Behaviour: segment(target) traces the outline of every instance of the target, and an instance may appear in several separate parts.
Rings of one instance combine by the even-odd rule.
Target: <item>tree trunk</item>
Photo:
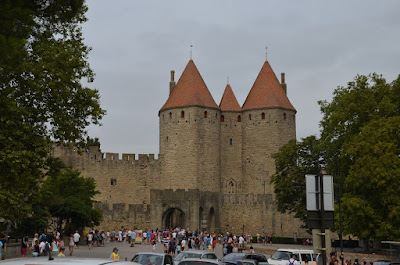
[[[375,238],[374,241],[374,251],[378,251],[382,249],[381,243],[381,239],[379,238]]]
[[[363,250],[365,253],[369,253],[370,252],[369,239],[362,239],[363,246]]]

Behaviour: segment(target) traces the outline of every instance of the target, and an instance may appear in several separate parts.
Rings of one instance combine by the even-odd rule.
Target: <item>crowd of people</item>
[[[136,230],[126,229],[107,231],[95,229],[91,229],[82,235],[77,231],[71,234],[67,240],[69,242],[64,242],[64,237],[59,231],[55,230],[50,233],[36,233],[30,241],[27,234],[21,240],[21,256],[25,257],[30,250],[32,257],[43,256],[48,256],[49,260],[53,260],[53,256],[65,257],[66,246],[68,245],[69,255],[72,256],[75,250],[82,246],[86,246],[90,249],[93,247],[104,247],[105,242],[117,242],[126,243],[133,247],[138,243],[152,246],[152,250],[155,251],[158,244],[163,244],[164,252],[174,256],[187,249],[216,251],[217,246],[222,247],[222,252],[224,256],[231,253],[242,252],[248,248],[249,252],[255,252],[251,242],[256,242],[262,244],[272,244],[273,235],[263,234],[258,234],[253,237],[249,234],[241,235],[236,235],[228,232],[224,235],[213,232],[210,233],[196,230],[192,231],[181,228],[154,230],[147,229],[143,230]],[[356,258],[353,263],[351,260],[344,260],[343,264],[337,256],[335,249],[330,253],[329,265],[360,265]],[[5,233],[0,240],[0,256],[2,260],[7,250],[8,237]],[[109,259],[119,260],[118,248],[114,247]],[[363,259],[362,265],[373,265],[368,259]],[[295,260],[289,260],[286,265],[296,265]],[[309,246],[310,242],[306,240],[302,243]],[[311,265],[316,265],[315,260],[310,262]]]
[[[205,250],[215,251],[217,244],[221,244],[224,255],[234,252],[241,252],[246,249],[247,245],[250,244],[249,250],[252,252],[253,248],[251,244],[252,239],[252,235],[243,235],[237,236],[231,233],[227,232],[226,235],[218,234],[214,232],[210,233],[199,231],[192,231],[181,228],[174,228],[176,229],[152,230],[145,229],[144,231],[132,230],[123,230],[108,232],[105,233],[105,240],[110,241],[128,242],[133,247],[136,241],[140,242],[147,245],[152,245],[153,251],[155,251],[157,244],[162,244],[164,247],[164,252],[174,256],[182,251],[186,249]],[[265,244],[272,244],[272,235],[257,235],[256,239]]]
[[[137,242],[147,245],[151,245],[154,252],[158,244],[162,244],[165,253],[168,253],[174,256],[184,250],[187,249],[216,251],[217,245],[221,245],[224,255],[234,252],[242,252],[250,243],[250,251],[254,250],[251,245],[252,235],[243,235],[237,236],[230,233],[223,235],[214,232],[210,233],[199,231],[192,231],[181,228],[174,228],[176,229],[150,230],[151,229],[139,230],[125,229],[108,231],[93,229],[83,233],[82,235],[77,231],[66,238],[67,242],[64,242],[64,237],[59,231],[55,230],[50,233],[36,233],[30,241],[27,234],[21,240],[21,256],[25,257],[30,250],[32,257],[43,256],[48,256],[51,261],[55,255],[65,257],[65,251],[67,246],[69,251],[68,255],[72,256],[75,249],[79,249],[80,246],[85,245],[90,249],[93,247],[104,247],[105,242],[120,242],[127,243],[133,248]],[[257,241],[264,244],[271,243],[272,236],[261,235],[257,235]],[[0,256],[5,254],[6,250],[7,240],[0,240]],[[110,257],[115,259],[117,256],[118,249],[116,247]]]

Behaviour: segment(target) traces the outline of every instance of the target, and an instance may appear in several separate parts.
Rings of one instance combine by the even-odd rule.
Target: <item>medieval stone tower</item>
[[[291,215],[278,213],[276,209],[273,189],[270,180],[275,170],[274,161],[271,156],[278,151],[280,147],[296,137],[295,111],[286,94],[286,86],[283,72],[280,83],[267,60],[264,64],[242,107],[241,108],[229,83],[226,87],[219,106],[214,100],[193,60],[190,60],[176,84],[174,78],[174,71],[171,72],[170,92],[168,98],[159,111],[160,151],[158,160],[152,155],[140,155],[137,161],[135,154],[122,154],[122,160],[118,159],[118,154],[106,153],[105,158],[99,149],[92,148],[80,156],[72,150],[55,149],[54,155],[60,157],[69,165],[80,170],[84,176],[95,178],[101,193],[97,198],[100,202],[97,206],[103,209],[104,215],[103,228],[110,229],[122,227],[142,228],[185,227],[210,231],[256,232],[265,232],[283,236],[291,236],[295,233],[300,236],[306,232],[300,228],[300,222]],[[117,190],[121,196],[113,196]]]

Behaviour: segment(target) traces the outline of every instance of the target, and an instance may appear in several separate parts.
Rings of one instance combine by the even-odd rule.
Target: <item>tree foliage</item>
[[[0,198],[2,202],[0,209],[0,216],[17,223],[32,213],[32,205],[47,168],[47,161],[52,143],[83,143],[86,135],[85,129],[90,123],[97,124],[105,113],[100,107],[98,91],[82,85],[82,81],[93,82],[94,74],[87,61],[90,48],[83,43],[81,24],[86,21],[85,14],[87,9],[83,0],[70,0],[66,1],[52,0],[5,0],[0,2],[0,160]]]
[[[345,87],[338,87],[333,93],[334,97],[331,102],[325,101],[319,101],[323,115],[321,123],[321,139],[313,138],[315,149],[308,149],[310,153],[304,152],[298,152],[298,148],[305,143],[305,139],[298,143],[290,142],[280,149],[279,153],[274,156],[276,160],[276,174],[272,178],[277,196],[278,210],[293,212],[304,221],[305,201],[305,192],[301,189],[295,189],[305,185],[304,175],[308,173],[315,174],[319,172],[316,168],[324,165],[333,176],[336,184],[340,184],[343,188],[343,217],[345,232],[367,239],[374,238],[399,238],[399,232],[395,225],[399,223],[399,198],[396,191],[400,189],[400,168],[399,159],[400,151],[399,133],[400,101],[400,76],[390,84],[382,76],[375,74],[367,76],[359,75]],[[285,189],[289,191],[296,192],[300,199],[296,196],[291,197],[284,194]],[[319,157],[319,160],[309,159]],[[319,166],[314,162],[319,161]]]
[[[372,74],[368,76],[360,75],[356,76],[354,80],[348,83],[347,87],[339,87],[333,91],[333,98],[331,102],[325,101],[319,101],[323,117],[320,123],[322,129],[320,141],[325,154],[328,172],[335,176],[341,175],[343,178],[348,175],[350,168],[354,161],[345,151],[348,146],[353,143],[354,138],[360,133],[361,128],[373,120],[400,115],[400,104],[399,87],[400,77],[391,84],[387,83],[385,79],[381,76],[376,74]]]
[[[94,208],[94,196],[99,193],[96,189],[95,183],[93,179],[81,177],[80,173],[69,168],[64,167],[62,163],[57,159],[55,159],[48,176],[44,182],[41,192],[43,195],[42,206],[48,209],[49,214],[53,221],[53,228],[69,233],[84,227],[90,227],[94,225],[98,225],[102,218],[102,214],[100,210]]]
[[[321,166],[324,163],[320,149],[318,145],[318,139],[314,136],[310,136],[298,142],[294,139],[280,149],[279,153],[274,154],[273,157],[275,159],[276,169],[276,174],[272,176],[271,181],[274,185],[274,189],[277,201],[277,206],[279,211],[283,212],[287,211],[295,214],[295,217],[301,219],[305,224],[307,211],[305,207],[306,201],[306,195],[305,174],[318,174]]]
[[[383,118],[372,121],[362,128],[360,134],[356,136],[347,151],[353,157],[355,162],[352,166],[348,176],[345,181],[345,191],[343,199],[343,207],[345,232],[355,234],[362,238],[381,238],[393,240],[400,240],[400,230],[398,226],[400,220],[400,116],[393,116],[395,117]]]

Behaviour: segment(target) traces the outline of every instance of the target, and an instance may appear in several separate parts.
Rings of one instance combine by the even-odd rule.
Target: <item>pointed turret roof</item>
[[[195,106],[199,106],[219,109],[208,89],[196,66],[192,60],[190,60],[187,65],[177,83],[163,107],[159,110],[162,111],[168,109],[180,107]]]
[[[241,111],[241,108],[238,102],[230,85],[228,84],[227,84],[219,106],[222,111]]]
[[[242,110],[258,109],[263,108],[279,108],[297,111],[295,109],[289,100],[286,94],[278,80],[268,61],[265,62],[246,99],[243,105]]]

